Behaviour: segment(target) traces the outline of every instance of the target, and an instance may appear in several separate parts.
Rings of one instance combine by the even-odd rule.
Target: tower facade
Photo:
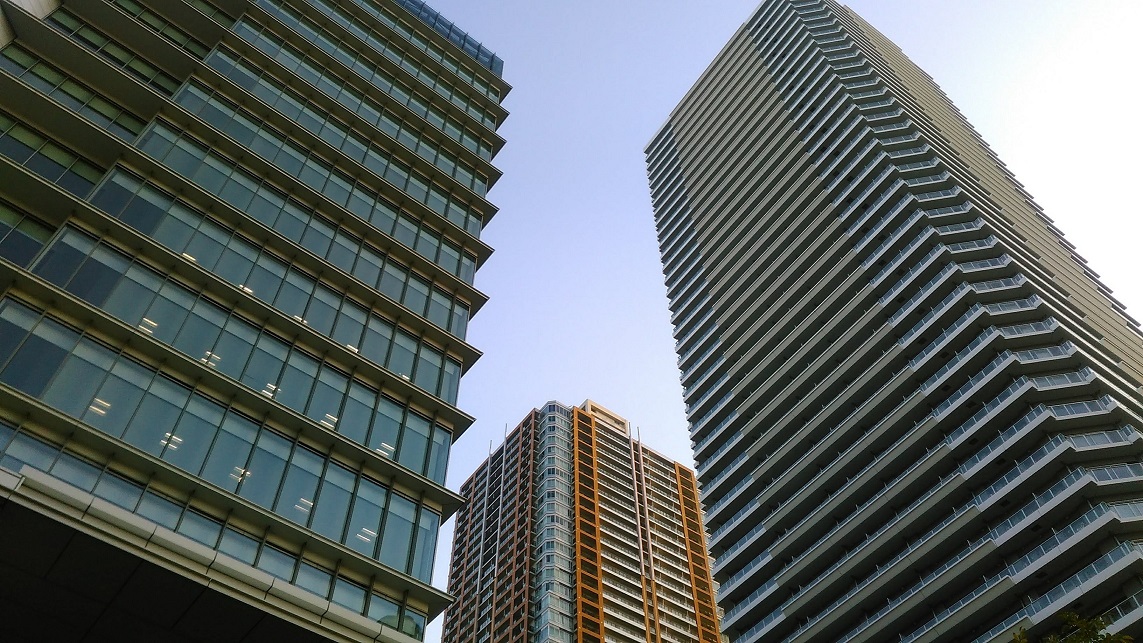
[[[0,568],[4,630],[14,640],[262,640],[405,641],[423,638],[424,628],[452,599],[430,583],[438,528],[462,503],[444,484],[450,446],[473,420],[455,405],[460,376],[480,353],[465,340],[468,321],[486,299],[473,285],[474,272],[491,251],[479,235],[496,210],[485,196],[500,174],[490,163],[503,142],[494,132],[505,116],[500,59],[419,0],[0,0],[0,483]]]
[[[765,0],[706,70],[646,149],[650,185],[678,353],[724,628],[732,641],[1006,641],[1019,626],[1035,634],[1055,627],[1061,610],[1104,616],[1116,631],[1138,632],[1142,594],[1143,426],[1143,345],[1139,328],[933,81],[859,16],[832,0]]]
[[[530,413],[460,488],[470,503],[458,513],[448,588],[458,599],[445,613],[444,643],[600,643],[605,640],[626,643],[717,643],[720,638],[694,473],[631,439],[628,421],[590,401],[572,409],[554,401]]]

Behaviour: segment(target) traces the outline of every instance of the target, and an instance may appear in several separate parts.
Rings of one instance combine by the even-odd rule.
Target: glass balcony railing
[[[905,288],[914,277],[928,267],[930,263],[947,249],[943,244],[938,244],[919,261],[884,294],[879,299],[879,303],[883,306],[887,305],[899,292]],[[919,287],[912,297],[907,300],[891,318],[891,323],[906,314],[900,311],[907,311],[916,303],[924,299],[932,288],[950,274],[958,269],[958,264],[949,261],[930,281]]]
[[[955,254],[972,250],[991,248],[995,246],[999,240],[994,236],[991,235],[986,238],[947,244],[950,252]]]
[[[855,251],[859,251],[872,239],[881,233],[883,229],[912,202],[912,194],[904,196],[877,221],[868,232],[864,233],[854,245]],[[846,233],[851,237],[858,232],[864,222],[864,218],[850,225]]]
[[[1007,265],[1011,262],[1011,257],[1006,254],[999,255],[1001,256],[966,262],[959,264],[962,271],[966,273],[970,272],[974,272]]]
[[[869,181],[869,184],[863,191],[856,195],[851,195],[853,200],[851,205],[839,216],[843,221],[858,208],[861,207],[861,202],[865,200],[871,193],[879,187],[881,181],[887,177],[897,169],[893,164],[888,164],[878,175]],[[877,157],[868,162],[862,169],[855,173],[859,177],[867,171],[884,157],[884,153],[879,153]],[[844,189],[834,200],[835,204],[840,202],[849,193]]]
[[[872,285],[880,283],[888,274],[897,269],[900,263],[910,255],[927,239],[935,233],[934,228],[926,226],[895,255],[883,264],[882,268],[869,280]],[[870,263],[879,258],[881,247],[866,259]],[[915,214],[901,227],[905,228],[920,217]],[[895,237],[891,238],[883,246],[896,241]]]
[[[1028,281],[1022,274],[1013,276],[999,279],[973,283],[972,287],[975,292],[982,293],[1019,287]]]
[[[971,289],[967,284],[960,284],[924,316],[907,332],[898,340],[899,345],[903,346],[907,346],[923,329],[931,320],[942,313],[957,300]]]
[[[992,377],[1006,366],[1015,356],[1011,351],[1006,350],[1001,352],[986,366],[973,376],[952,394],[932,410],[931,416],[935,418],[940,417],[944,412],[960,402],[979,383]]]
[[[1049,317],[1044,320],[1033,322],[1002,327],[999,329],[1002,335],[1006,338],[1011,338],[1051,332],[1059,327],[1059,323],[1052,317]]]
[[[942,234],[954,234],[960,232],[981,230],[984,226],[983,218],[978,218],[971,221],[940,226],[936,229]]]
[[[1021,376],[1015,379],[1012,383],[975,413],[946,437],[946,441],[951,445],[976,428],[977,424],[990,414],[993,410],[1017,397],[1030,382],[1029,378]]]
[[[973,506],[980,507],[1023,473],[1044,460],[1051,459],[1053,453],[1068,442],[1077,447],[1092,444],[1103,445],[1134,440],[1135,430],[1129,426],[1110,431],[1102,431],[1071,437],[1059,435],[1044,445],[970,502],[959,508],[887,562],[877,566],[873,573],[808,621],[786,640],[792,640],[815,624],[876,579],[896,563],[914,551]],[[915,594],[988,540],[1000,540],[1010,530],[1050,501],[1064,493],[1089,473],[1098,479],[1116,480],[1143,477],[1143,465],[1129,463],[1085,471],[1078,470],[1040,494],[991,530],[987,535],[968,545],[909,589],[888,601],[885,607],[868,617],[841,641],[849,640],[861,632],[866,626]],[[1103,505],[1082,517],[1009,566],[1009,574],[1015,575],[1108,511],[1115,510],[1122,521],[1143,518],[1143,501],[1113,506]],[[779,613],[854,556],[896,521],[890,522],[849,551],[779,607]],[[1006,441],[1048,410],[1041,404],[1005,432],[984,450],[990,452],[999,449],[999,442]],[[958,467],[956,474],[964,474],[983,458],[979,454]],[[1102,408],[1106,402],[1092,401],[1086,408]],[[926,498],[943,486],[943,481],[921,497]],[[914,502],[906,512],[920,503]]]
[[[974,304],[959,318],[949,326],[931,342],[916,356],[909,361],[909,367],[914,370],[930,356],[935,351],[940,347],[945,339],[958,334],[963,331],[965,327],[984,307],[979,304]]]
[[[974,643],[983,643],[991,640],[1024,619],[1032,617],[1069,594],[1081,589],[1087,582],[1096,578],[1103,572],[1129,556],[1143,556],[1143,545],[1136,542],[1125,542],[1099,558],[1016,613],[1009,617],[975,640]],[[909,643],[918,638],[954,611],[953,607],[959,609],[960,605],[955,605],[943,611],[915,632],[902,639],[902,643]],[[1008,574],[1002,572],[988,581],[993,585]],[[983,589],[977,588],[976,595],[983,593]],[[966,597],[965,603],[971,598]]]
[[[1025,299],[986,304],[985,306],[990,314],[1000,314],[1025,310],[1030,310],[1039,306],[1042,301],[1040,297],[1036,295],[1032,295]]]
[[[897,243],[901,236],[918,221],[923,217],[923,211],[916,210],[884,241],[865,258],[862,263],[862,267],[866,268],[877,260],[887,248]],[[892,264],[899,258],[904,251],[901,252],[887,263]],[[909,245],[912,246],[915,241]]]
[[[1000,336],[999,330],[994,327],[990,327],[981,333],[968,344],[954,355],[948,362],[920,385],[921,390],[926,393],[933,387],[947,374],[955,369],[978,347]]]
[[[887,152],[891,158],[901,158],[906,156],[910,156],[923,153],[928,151],[931,149],[927,143],[922,145],[908,148],[901,148]],[[899,108],[893,112],[900,113],[901,111]],[[873,114],[866,117],[868,118],[872,118]]]
[[[916,293],[900,306],[896,312],[890,317],[890,324],[895,325],[901,321],[913,308],[919,302],[929,297],[939,284],[959,268],[955,262],[949,262],[928,282],[919,288]],[[907,280],[911,279],[918,272],[925,267],[926,263],[937,255],[931,253],[925,258],[882,298],[887,303],[896,292],[907,284]],[[969,287],[966,284],[962,283],[952,292],[956,293]],[[933,250],[943,252],[945,248],[942,244]]]

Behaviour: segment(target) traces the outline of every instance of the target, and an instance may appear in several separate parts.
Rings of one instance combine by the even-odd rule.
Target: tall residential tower
[[[471,500],[458,514],[448,588],[458,599],[446,612],[443,643],[720,643],[719,629],[694,472],[631,439],[629,422],[590,401],[575,409],[553,402],[531,412],[463,485],[460,492]]]
[[[1114,630],[1139,634],[1143,590],[1143,394],[1143,343],[1139,328],[933,81],[860,17],[832,0],[766,0],[727,44],[646,148],[649,176],[683,384],[726,634],[734,641],[1006,641],[1018,626],[1042,634],[1063,609],[1107,617]]]
[[[455,406],[460,376],[480,354],[465,341],[467,323],[486,298],[473,287],[474,272],[491,251],[479,236],[495,210],[485,195],[500,174],[490,163],[503,141],[494,132],[505,116],[500,59],[418,0],[0,0],[0,579],[0,637],[7,641],[320,641],[410,641],[452,600],[430,582],[439,524],[459,508],[462,498],[443,487],[450,446],[473,419]]]

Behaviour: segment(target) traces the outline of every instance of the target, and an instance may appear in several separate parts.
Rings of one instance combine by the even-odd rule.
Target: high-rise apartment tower
[[[1143,345],[1139,328],[933,81],[869,24],[833,0],[765,0],[706,70],[646,149],[652,197],[677,345],[725,632],[734,642],[1005,641],[1021,626],[1035,635],[1057,626],[1061,610],[1104,616],[1115,630],[1139,633],[1143,587],[1143,398]]]
[[[460,488],[470,503],[458,513],[450,571],[449,591],[458,598],[445,615],[443,643],[719,643],[720,636],[694,472],[631,439],[629,422],[590,401],[573,409],[552,401],[527,416]]]
[[[418,0],[0,0],[0,487],[0,639],[7,641],[410,641],[452,600],[429,584],[439,525],[461,506],[461,497],[443,487],[450,445],[473,421],[455,405],[460,375],[480,354],[465,341],[467,323],[486,298],[473,287],[474,272],[491,251],[479,235],[496,210],[485,196],[500,174],[490,163],[503,141],[494,132],[505,116],[500,59]]]

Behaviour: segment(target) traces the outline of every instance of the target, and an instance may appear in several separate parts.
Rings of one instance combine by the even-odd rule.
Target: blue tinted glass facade
[[[95,9],[68,2],[39,17],[4,0],[0,35],[0,276],[0,465],[5,475],[49,480],[119,508],[125,524],[146,524],[212,552],[232,595],[273,618],[333,640],[349,635],[386,642],[400,633],[417,639],[451,599],[431,583],[438,530],[462,501],[444,486],[451,447],[474,420],[456,406],[461,376],[481,354],[466,341],[469,320],[487,299],[474,285],[477,268],[492,252],[479,236],[496,211],[486,195],[501,173],[490,163],[503,142],[494,131],[506,114],[499,103],[509,88],[498,75],[500,60],[434,12],[411,14],[396,0],[343,3],[324,0],[185,1],[108,0]],[[32,503],[45,516],[69,527],[73,518]],[[273,601],[257,577],[284,587]],[[111,540],[121,538],[113,521],[102,526]],[[164,549],[179,568],[180,548]]]

